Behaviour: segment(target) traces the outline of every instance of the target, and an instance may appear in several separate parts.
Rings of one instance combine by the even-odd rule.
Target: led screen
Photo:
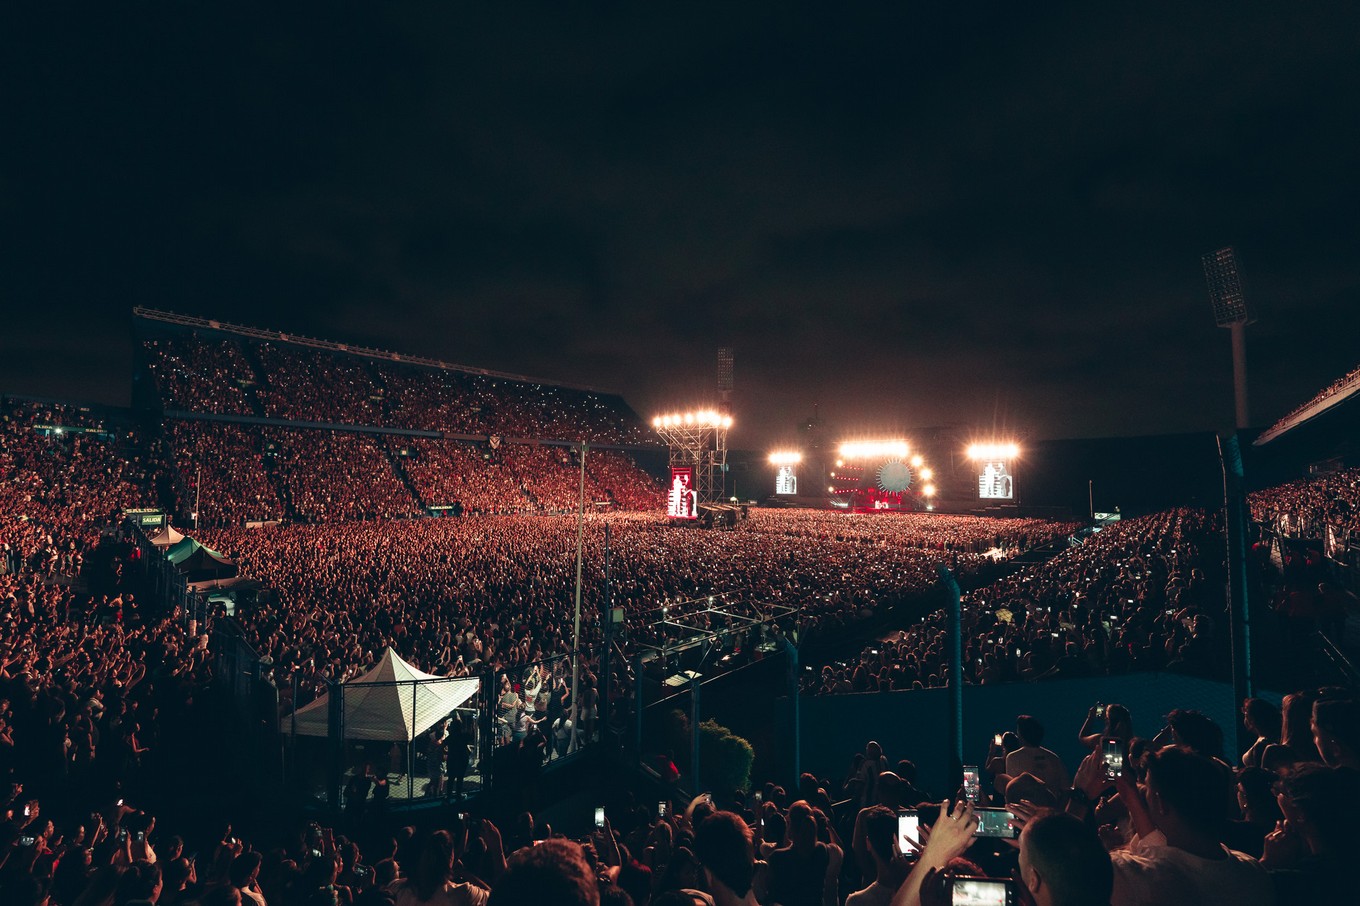
[[[780,465],[776,476],[775,493],[781,495],[797,495],[797,479],[793,464]]]
[[[1014,499],[1014,486],[1013,477],[1009,470],[1009,463],[1003,460],[990,460],[982,463],[978,477],[978,495],[980,499],[1009,500]]]
[[[693,487],[693,472],[692,468],[671,467],[671,484],[667,497],[667,517],[682,519],[697,519],[697,493]]]

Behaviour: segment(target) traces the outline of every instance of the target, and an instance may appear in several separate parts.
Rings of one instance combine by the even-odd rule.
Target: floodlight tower
[[[703,410],[655,417],[651,424],[668,446],[670,468],[693,469],[694,489],[698,503],[714,503],[722,498],[722,467],[726,460],[728,432],[733,422],[732,417],[714,410]]]
[[[1246,307],[1234,251],[1230,246],[1201,256],[1217,327],[1228,327],[1231,332],[1233,359],[1236,426],[1239,431],[1250,427],[1246,367],[1245,328],[1250,322]]]
[[[732,396],[734,389],[734,349],[730,347],[719,347],[717,358],[717,382],[720,401],[719,410],[722,415],[729,418],[732,414]],[[726,487],[727,468],[725,438],[721,453],[721,460],[718,465],[720,473],[721,495],[725,500],[727,496]]]

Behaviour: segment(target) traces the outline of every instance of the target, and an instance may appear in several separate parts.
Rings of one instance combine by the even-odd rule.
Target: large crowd
[[[1253,519],[1285,536],[1326,541],[1330,530],[1333,539],[1341,538],[1343,548],[1352,536],[1360,537],[1360,469],[1350,468],[1290,482],[1249,494],[1249,503]]]
[[[461,513],[491,514],[572,512],[579,508],[579,460],[574,450],[564,446],[505,443],[497,445],[421,437],[192,420],[169,419],[163,436],[176,467],[177,509],[181,514],[197,513],[198,527],[225,527],[285,519],[301,522],[331,523],[408,517],[434,510],[454,508]],[[662,496],[658,483],[620,451],[594,450],[587,452],[587,506],[594,511],[597,502],[616,509],[657,509]]]
[[[665,816],[620,796],[602,827],[577,844],[526,816],[501,832],[488,820],[455,820],[442,832],[384,837],[301,826],[290,840],[260,839],[258,850],[228,829],[164,828],[138,805],[170,768],[166,741],[194,719],[194,702],[214,671],[206,627],[152,607],[132,591],[140,550],[118,534],[122,509],[154,506],[165,492],[200,501],[203,541],[231,555],[265,588],[238,620],[278,681],[296,676],[306,695],[359,674],[389,647],[428,671],[454,676],[516,668],[522,705],[506,730],[541,719],[525,692],[565,686],[560,669],[534,681],[531,666],[570,651],[576,520],[544,514],[571,509],[579,493],[579,462],[567,448],[168,420],[161,445],[76,407],[9,402],[0,416],[0,676],[0,902],[21,904],[260,903],[514,903],[547,896],[567,902],[906,904],[937,901],[950,873],[1009,877],[1039,902],[1293,902],[1342,898],[1360,794],[1360,722],[1351,692],[1317,688],[1286,697],[1282,713],[1255,699],[1243,707],[1258,742],[1243,754],[1224,750],[1222,733],[1195,712],[1172,711],[1157,738],[1137,738],[1127,710],[1109,705],[1078,731],[1093,756],[1072,767],[1042,748],[1042,728],[1024,717],[988,751],[981,796],[1009,809],[1018,841],[977,843],[972,804],[917,811],[929,839],[895,845],[900,810],[926,800],[909,761],[892,762],[872,745],[843,781],[805,776],[796,791],[765,784],[759,797],[724,790]],[[1213,514],[1178,509],[1105,527],[1046,562],[994,577],[999,559],[1073,535],[1074,523],[895,514],[863,519],[825,512],[756,510],[733,531],[676,530],[658,516],[612,512],[585,521],[585,649],[598,651],[607,525],[612,601],[625,609],[624,646],[664,640],[655,610],[713,598],[758,612],[764,604],[797,609],[801,639],[838,636],[935,583],[942,564],[964,583],[965,681],[982,684],[1162,668],[1209,676],[1221,671],[1225,654],[1222,530]],[[866,649],[853,664],[827,666],[811,684],[824,692],[922,688],[945,682],[943,617],[936,612]],[[238,387],[217,410],[182,373],[169,404],[205,412],[263,411],[258,372],[232,340],[232,354],[193,344],[165,357]],[[1349,528],[1357,475],[1346,472],[1254,496],[1259,521],[1297,513]],[[628,508],[654,509],[660,493],[621,452],[590,452],[587,494]],[[401,519],[444,497],[465,505],[463,519]],[[1108,779],[1101,771],[1108,738],[1121,744],[1126,773]],[[602,693],[589,655],[582,684],[589,714]],[[512,488],[522,512],[506,515],[500,499]],[[245,530],[243,522],[284,520],[284,524]],[[392,412],[390,383],[375,407]]]
[[[685,798],[617,784],[558,828],[527,810],[497,821],[472,809],[448,815],[423,830],[360,819],[332,827],[302,821],[247,836],[231,825],[164,824],[134,796],[107,792],[88,812],[54,818],[18,775],[0,797],[5,848],[0,860],[0,899],[15,906],[190,906],[515,906],[548,903],[576,906],[915,906],[919,904],[1032,902],[1041,906],[1341,903],[1354,896],[1350,860],[1360,844],[1360,703],[1346,690],[1322,688],[1291,693],[1280,709],[1258,698],[1241,703],[1246,724],[1256,738],[1245,751],[1226,748],[1223,729],[1197,710],[1171,709],[1164,715],[1134,715],[1118,703],[1093,707],[1066,727],[1090,754],[1070,765],[1048,747],[1044,722],[1024,713],[971,751],[975,765],[957,789],[929,788],[906,752],[889,752],[869,740],[840,777],[806,773],[787,786],[772,781]]]
[[[282,676],[300,665],[314,665],[332,679],[350,678],[389,646],[424,669],[456,675],[525,664],[568,652],[575,577],[576,519],[536,516],[510,516],[204,531],[203,541],[237,560],[245,574],[266,582],[270,593],[240,617],[259,653],[270,657]],[[712,597],[759,607],[768,603],[801,610],[802,631],[827,635],[871,617],[887,604],[923,590],[936,581],[935,565],[944,559],[966,580],[988,568],[993,560],[972,551],[981,546],[1011,548],[1064,536],[1068,524],[949,516],[884,515],[869,528],[854,527],[854,518],[827,512],[757,510],[734,531],[677,531],[656,515],[590,517],[586,522],[583,620],[588,644],[598,643],[598,615],[604,592],[604,528],[610,525],[611,599],[629,615],[623,630],[632,642],[653,642],[659,606]],[[935,550],[932,542],[934,522],[957,549]]]
[[[1342,392],[1353,388],[1360,383],[1360,365],[1315,393],[1313,397],[1296,407],[1278,420],[1273,427],[1280,428],[1308,409],[1333,397],[1339,396]]]
[[[965,682],[982,684],[1165,669],[1205,676],[1222,674],[1227,652],[1222,539],[1217,517],[1200,511],[1179,509],[1116,523],[1095,533],[1041,564],[1028,566],[962,597]],[[946,611],[940,610],[911,626],[866,647],[856,662],[829,665],[809,683],[816,692],[856,692],[937,687],[947,682]]]
[[[180,413],[253,416],[274,420],[434,431],[446,434],[633,444],[654,442],[649,431],[618,395],[494,376],[469,370],[421,366],[356,354],[337,346],[299,345],[288,341],[192,334],[145,340],[141,351],[162,407]]]

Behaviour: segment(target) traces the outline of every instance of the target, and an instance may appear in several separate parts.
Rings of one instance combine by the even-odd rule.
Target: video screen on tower
[[[667,517],[679,519],[696,519],[698,514],[697,493],[693,486],[693,469],[682,467],[671,467],[671,483],[667,498]]]
[[[779,495],[797,495],[797,479],[793,464],[785,464],[778,467],[775,485],[775,493]]]
[[[978,497],[982,499],[1003,500],[1014,500],[1014,482],[1013,477],[1009,470],[1009,462],[1002,460],[991,460],[980,463],[978,479]]]

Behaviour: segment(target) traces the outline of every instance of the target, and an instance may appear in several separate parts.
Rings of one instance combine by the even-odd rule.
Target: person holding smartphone
[[[875,868],[874,878],[867,886],[848,895],[844,906],[887,906],[910,868],[906,857],[914,853],[901,853],[896,842],[899,826],[899,815],[892,809],[882,806],[874,806],[866,811],[862,818],[864,839]]]
[[[1021,743],[1020,747],[1005,756],[1006,776],[1013,778],[1026,773],[1033,774],[1054,790],[1064,790],[1070,788],[1070,774],[1056,753],[1042,746],[1046,729],[1037,718],[1029,715],[1017,716],[1015,731]]]
[[[1127,708],[1119,704],[1098,703],[1091,707],[1078,734],[1080,743],[1087,749],[1095,749],[1100,745],[1102,738],[1115,737],[1127,743],[1133,736],[1131,715]]]
[[[951,861],[964,853],[976,838],[977,820],[973,804],[961,798],[951,804],[947,800],[941,804],[939,816],[931,828],[929,836],[914,866],[891,900],[892,906],[920,906],[923,885],[945,870]]]

